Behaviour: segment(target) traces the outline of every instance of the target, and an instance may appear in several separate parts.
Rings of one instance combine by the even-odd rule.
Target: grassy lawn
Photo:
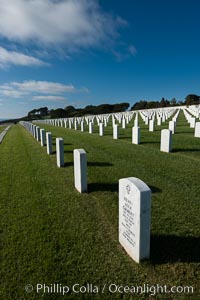
[[[194,286],[195,294],[193,298],[186,295],[158,295],[156,299],[198,299],[200,284],[200,187],[199,183],[200,173],[200,139],[193,137],[195,129],[190,129],[181,113],[177,126],[177,132],[173,137],[173,152],[169,154],[160,152],[160,127],[156,126],[156,132],[150,133],[147,126],[141,124],[141,145],[131,145],[131,129],[133,122],[125,129],[120,129],[120,140],[113,140],[111,126],[105,127],[105,137],[99,137],[97,126],[94,134],[79,131],[44,125],[39,126],[53,133],[53,156],[46,155],[46,147],[42,148],[38,142],[20,125],[12,126],[0,147],[0,173],[1,191],[0,195],[1,229],[1,283],[0,299],[141,299],[149,299],[149,295],[112,294],[105,290],[105,294],[69,294],[64,297],[57,294],[37,294],[35,290],[28,294],[23,288],[28,284],[44,283],[48,285],[55,283],[71,286],[76,283],[83,285],[90,283],[99,287],[113,283],[126,286],[149,284],[149,285],[186,286]],[[137,264],[128,257],[118,243],[118,179],[132,176],[137,177],[144,181],[152,190],[151,253],[150,260]],[[73,178],[73,152],[74,148],[82,148],[87,152],[88,170],[88,194],[80,194],[74,189]],[[56,167],[55,137],[63,137],[65,144],[65,167],[60,169]],[[165,123],[161,128],[167,128],[169,124]]]

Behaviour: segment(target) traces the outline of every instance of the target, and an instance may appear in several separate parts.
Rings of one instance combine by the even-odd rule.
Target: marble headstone
[[[119,241],[122,246],[134,261],[139,262],[144,259],[148,259],[150,255],[150,234],[151,212],[151,191],[147,185],[141,180],[137,178],[133,177],[125,178],[119,180]]]

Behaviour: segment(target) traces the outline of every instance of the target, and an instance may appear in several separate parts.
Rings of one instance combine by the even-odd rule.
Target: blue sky
[[[93,104],[125,102],[133,103],[140,100],[159,100],[164,97],[170,100],[174,97],[178,100],[183,100],[188,93],[200,94],[200,41],[199,37],[200,25],[200,0],[125,0],[121,1],[109,0],[0,0],[0,118],[20,117],[26,115],[28,111],[44,106],[55,108],[69,106],[82,107]]]

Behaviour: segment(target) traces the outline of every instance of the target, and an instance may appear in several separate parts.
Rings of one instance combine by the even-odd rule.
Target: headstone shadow
[[[97,183],[92,183],[88,184],[88,193],[99,191],[103,191],[118,192],[118,182],[116,183],[101,183],[95,182]]]
[[[141,142],[140,144],[160,144],[160,141],[143,141],[145,142]]]
[[[64,150],[64,153],[73,153],[73,150]]]
[[[113,164],[112,163],[104,162],[87,162],[87,165],[90,166],[105,167],[113,166]]]
[[[160,193],[163,191],[157,187],[150,185],[147,184],[151,190],[152,193]]]
[[[69,167],[74,165],[74,163],[72,162],[65,162],[64,165],[64,167]]]
[[[189,263],[196,262],[200,263],[200,237],[193,237],[170,235],[151,235],[151,242],[150,261],[154,264],[160,264],[180,262],[185,262]]]
[[[200,152],[200,148],[185,149],[180,149],[182,148],[178,149],[180,148],[176,148],[171,151],[175,153],[178,152]]]
[[[114,183],[104,183],[94,182],[96,183],[92,183],[88,184],[88,192],[91,193],[89,192],[103,191],[118,192],[119,187],[118,186],[118,182]],[[150,185],[148,185],[151,190],[152,193],[158,193],[162,192],[162,190],[154,186]]]

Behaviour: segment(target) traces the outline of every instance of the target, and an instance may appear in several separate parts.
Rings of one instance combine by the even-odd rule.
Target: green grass
[[[132,285],[155,284],[172,286],[189,285],[194,287],[196,296],[192,299],[197,299],[200,287],[200,187],[199,183],[200,173],[200,140],[193,137],[194,129],[190,129],[180,114],[176,133],[173,137],[173,153],[167,154],[159,151],[160,131],[161,127],[156,127],[156,132],[150,133],[147,126],[141,124],[141,145],[131,145],[131,123],[126,130],[120,129],[120,140],[113,140],[111,126],[106,127],[104,137],[99,137],[96,126],[94,134],[50,126],[39,126],[53,133],[53,151],[55,151],[55,137],[63,137],[65,144],[65,168],[57,168],[55,153],[49,157],[43,147],[20,125],[12,126],[0,147],[0,173],[1,191],[0,195],[1,229],[1,299],[94,299],[149,299],[148,295],[112,294],[69,294],[65,297],[53,294],[36,294],[35,290],[31,293],[26,293],[24,289],[26,284],[46,283],[46,285],[57,283],[70,286],[76,283],[82,284],[91,283],[101,287],[105,284]],[[128,257],[118,242],[118,179],[131,176],[138,177],[148,184],[152,191],[151,250],[150,260],[137,264]],[[73,178],[73,152],[74,148],[83,148],[87,151],[88,171],[88,194],[80,194],[74,189]],[[158,295],[157,299],[189,299],[187,295],[180,296],[176,295]],[[167,122],[161,128],[167,128]]]

